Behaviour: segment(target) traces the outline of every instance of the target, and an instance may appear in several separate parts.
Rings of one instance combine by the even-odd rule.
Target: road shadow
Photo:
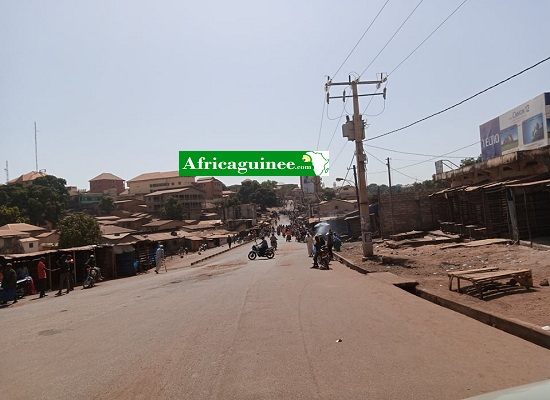
[[[484,301],[489,301],[497,299],[506,296],[515,295],[519,295],[527,293],[538,292],[535,288],[526,288],[520,285],[514,285],[504,284],[496,282],[494,282],[483,285],[483,298],[480,299]],[[473,284],[468,286],[462,287],[460,293],[469,295],[479,299],[480,295],[478,290]]]

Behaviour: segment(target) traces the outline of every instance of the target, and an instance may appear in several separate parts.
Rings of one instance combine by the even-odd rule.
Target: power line
[[[419,180],[415,178],[414,178],[399,171],[391,167],[390,168],[391,170],[400,174],[415,181]],[[368,152],[365,152],[375,159],[384,165],[388,166],[387,165],[386,163],[382,161],[372,154]]]
[[[397,169],[403,169],[418,165],[435,160],[453,153],[475,145],[479,145],[479,141],[476,141],[476,142],[458,149],[452,151],[441,155],[439,156],[435,156],[429,159],[412,164],[399,168]]]
[[[384,50],[394,38],[401,29],[405,24],[411,17],[416,10],[421,4],[424,0],[420,0],[420,1],[417,5],[403,22],[390,38],[378,53],[375,57],[360,75],[363,75],[368,69],[375,61],[378,57]]]
[[[549,60],[550,60],[550,56],[544,59],[527,68],[491,86],[467,98],[455,104],[440,111],[418,120],[412,123],[397,129],[363,140],[365,141],[369,141],[377,139],[381,137],[389,135],[408,128],[429,119],[452,109],[492,89],[520,75],[524,73]]]
[[[346,145],[350,142],[346,140],[343,147],[341,148],[340,152],[339,152],[334,160],[331,159],[331,164],[334,165],[334,164],[346,146]]]
[[[400,151],[372,145],[369,145],[369,147],[392,152],[397,153],[410,155],[414,155],[426,157],[442,157],[439,155],[434,155],[418,153]],[[457,159],[461,158],[463,159],[468,157],[466,156],[451,156],[448,158],[457,158]]]
[[[333,77],[337,75],[337,74],[341,69],[355,50],[361,41],[377,19],[386,6],[390,0],[387,0],[377,14],[365,31],[347,56],[338,69],[333,75]]]
[[[323,123],[324,117],[325,105],[325,101],[323,101],[323,107],[321,117],[320,126],[319,130],[317,146],[316,150],[318,151],[319,150],[319,146],[321,135]]]
[[[440,29],[442,25],[448,21],[466,2],[468,0],[464,0],[457,8],[426,37],[419,45],[400,62],[387,76],[388,78],[392,74],[403,64],[430,38],[434,35],[436,31]],[[371,98],[365,108],[362,114],[366,114],[366,111],[374,98]],[[385,108],[385,102],[384,104],[384,110]]]
[[[417,47],[390,72],[387,76],[389,76],[394,73],[397,69],[423,45],[444,23],[448,20],[465,4],[467,0],[464,0],[443,22],[439,25],[437,26],[435,30],[430,33]]]

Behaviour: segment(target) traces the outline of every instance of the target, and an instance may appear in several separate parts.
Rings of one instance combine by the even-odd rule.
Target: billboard
[[[550,93],[544,93],[531,100],[511,110],[504,114],[485,123],[480,126],[480,138],[482,155],[482,159],[485,160],[517,151],[533,149],[546,146],[550,143],[549,138],[548,124],[549,120],[546,116],[550,109]]]
[[[315,193],[315,182],[314,177],[306,176],[301,176],[300,179],[301,188],[304,194],[304,195],[313,194]]]

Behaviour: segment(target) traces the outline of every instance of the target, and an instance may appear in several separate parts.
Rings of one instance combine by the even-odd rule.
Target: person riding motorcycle
[[[96,257],[92,254],[91,254],[85,264],[86,269],[89,274],[91,269],[93,269],[96,271],[97,275],[97,279],[100,281],[104,280],[104,277],[102,276],[101,269],[97,266],[95,258]]]
[[[266,239],[263,236],[260,244],[258,247],[258,254],[259,256],[263,256],[268,248],[269,247]]]

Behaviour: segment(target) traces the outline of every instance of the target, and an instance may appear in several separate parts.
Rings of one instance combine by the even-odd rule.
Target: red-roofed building
[[[124,180],[110,173],[102,173],[89,181],[90,185],[90,193],[99,193],[108,194],[112,196],[117,196],[125,190]]]
[[[217,179],[213,177],[206,178],[198,178],[195,183],[195,186],[204,192],[205,192],[205,199],[208,200],[221,199],[223,196],[223,186],[222,182]]]

